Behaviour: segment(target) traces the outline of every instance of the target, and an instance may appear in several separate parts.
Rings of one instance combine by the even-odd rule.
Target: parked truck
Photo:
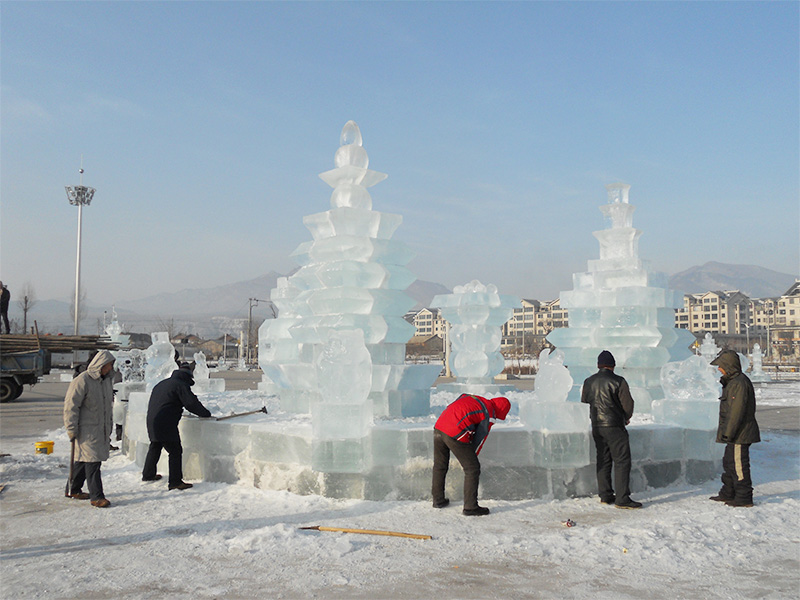
[[[10,402],[16,399],[22,394],[25,384],[34,385],[44,375],[50,372],[51,364],[50,351],[45,349],[17,352],[0,352],[0,403]]]

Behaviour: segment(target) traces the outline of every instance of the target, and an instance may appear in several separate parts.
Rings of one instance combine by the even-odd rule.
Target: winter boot
[[[174,490],[176,489],[181,490],[185,490],[193,487],[193,484],[187,483],[182,481],[178,484],[174,485],[169,485],[168,488],[170,490]]]
[[[482,516],[490,514],[490,509],[485,507],[478,506],[478,507],[471,509],[463,509],[462,513],[466,516]]]
[[[92,506],[100,508],[105,508],[110,506],[112,504],[107,499],[103,498],[102,498],[98,500],[92,500],[91,503]]]
[[[90,498],[90,494],[80,491],[79,492],[75,492],[70,494],[69,497],[79,500],[85,500]]]
[[[724,503],[728,506],[735,507],[753,507],[754,505],[753,500],[736,499],[732,499]]]
[[[433,503],[433,507],[439,509],[439,508],[443,508],[449,505],[450,504],[450,500],[448,498],[444,498],[441,502],[435,502]]]
[[[625,509],[639,509],[643,507],[642,503],[632,500],[628,500],[628,502],[618,504],[614,504],[616,508]]]

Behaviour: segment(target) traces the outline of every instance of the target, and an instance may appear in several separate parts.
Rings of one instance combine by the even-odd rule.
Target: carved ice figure
[[[543,348],[539,356],[539,368],[536,375],[533,399],[539,401],[565,402],[573,383],[573,379],[564,363],[564,353],[556,349],[552,351]]]
[[[327,341],[322,347],[315,364],[321,399],[311,404],[313,440],[312,445],[312,468],[323,471],[360,472],[367,466],[368,457],[366,439],[373,424],[373,411],[369,396],[372,380],[372,361],[361,330],[330,330],[327,336]]]
[[[371,360],[369,352],[364,344],[364,338],[362,330],[331,330],[328,335],[328,342],[324,345],[316,363],[318,381],[324,402],[343,404],[363,404],[368,397],[371,385]]]
[[[193,377],[196,383],[199,381],[209,379],[209,369],[207,363],[205,354],[201,351],[194,354],[195,369],[194,367]]]
[[[145,353],[141,350],[137,349],[133,349],[128,351],[122,351],[114,353],[116,358],[116,370],[121,373],[123,383],[136,382],[143,382],[145,379],[145,366],[146,360]]]
[[[122,335],[122,328],[117,319],[117,315],[114,308],[112,308],[112,320],[110,324],[105,327],[105,332],[113,342],[117,343],[120,348],[130,347],[130,335]]]
[[[763,364],[762,366],[763,357],[760,345],[755,343],[751,354],[752,362],[752,370],[749,376],[752,382],[764,382],[773,380],[770,376],[763,371]]]
[[[564,363],[564,353],[560,350],[543,349],[539,356],[539,366],[535,380],[535,387],[532,399],[520,405],[520,420],[528,428],[549,431],[582,431],[588,429],[588,405],[566,401],[573,386],[573,379]],[[575,447],[575,452],[580,453],[584,449]]]
[[[716,344],[711,333],[706,333],[700,347],[700,354],[709,364],[716,358],[720,351],[719,347]]]
[[[494,377],[503,371],[504,359],[500,351],[502,336],[501,327],[513,316],[513,309],[519,306],[521,300],[515,296],[500,295],[494,284],[484,285],[477,279],[467,284],[455,287],[452,294],[438,295],[433,299],[431,306],[440,309],[443,318],[451,324],[450,335],[451,346],[450,365],[459,382],[468,383],[490,383]]]
[[[717,424],[721,388],[716,367],[711,366],[704,357],[694,355],[683,361],[666,363],[661,370],[661,384],[665,394],[663,399],[655,400],[652,405],[652,411],[655,422],[676,425],[693,429],[711,429]]]
[[[194,354],[194,358],[195,368],[193,374],[194,384],[192,388],[195,393],[216,392],[223,392],[225,389],[225,380],[221,378],[210,379],[210,373],[205,354],[201,351]]]
[[[151,391],[155,385],[161,381],[170,377],[172,373],[178,366],[174,359],[175,351],[174,347],[169,340],[169,336],[167,332],[156,332],[151,335],[153,343],[145,352],[147,362],[145,372],[146,390]]]

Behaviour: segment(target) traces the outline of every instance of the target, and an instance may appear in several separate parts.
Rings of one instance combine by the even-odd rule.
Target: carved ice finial
[[[349,120],[343,127],[340,138],[340,145],[343,146],[353,144],[359,146],[363,146],[362,136],[359,127],[353,120]]]
[[[366,150],[362,146],[362,138],[359,127],[354,121],[350,120],[344,125],[340,138],[341,145],[335,155],[335,164],[337,168],[348,166],[353,166],[365,169],[368,167],[369,161]]]
[[[620,203],[628,204],[629,202],[628,196],[630,187],[632,187],[628,184],[620,183],[614,183],[606,186],[608,193],[609,204]]]

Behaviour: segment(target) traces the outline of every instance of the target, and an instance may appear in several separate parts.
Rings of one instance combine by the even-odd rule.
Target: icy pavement
[[[599,504],[595,497],[558,501],[484,501],[493,511],[488,517],[463,518],[458,504],[438,511],[425,502],[373,502],[302,496],[235,485],[200,483],[186,492],[167,491],[165,481],[143,484],[137,467],[117,453],[103,466],[104,487],[113,507],[103,510],[63,497],[68,461],[64,431],[47,434],[57,445],[53,455],[16,454],[0,458],[0,543],[0,575],[5,598],[365,598],[671,598],[794,597],[800,586],[800,436],[768,432],[752,451],[756,507],[736,510],[706,499],[718,490],[718,483],[664,488],[636,496],[646,504],[642,511],[625,511]],[[313,525],[398,531],[431,535],[432,540],[423,540],[299,530]],[[569,529],[560,523],[568,518],[577,524]]]

